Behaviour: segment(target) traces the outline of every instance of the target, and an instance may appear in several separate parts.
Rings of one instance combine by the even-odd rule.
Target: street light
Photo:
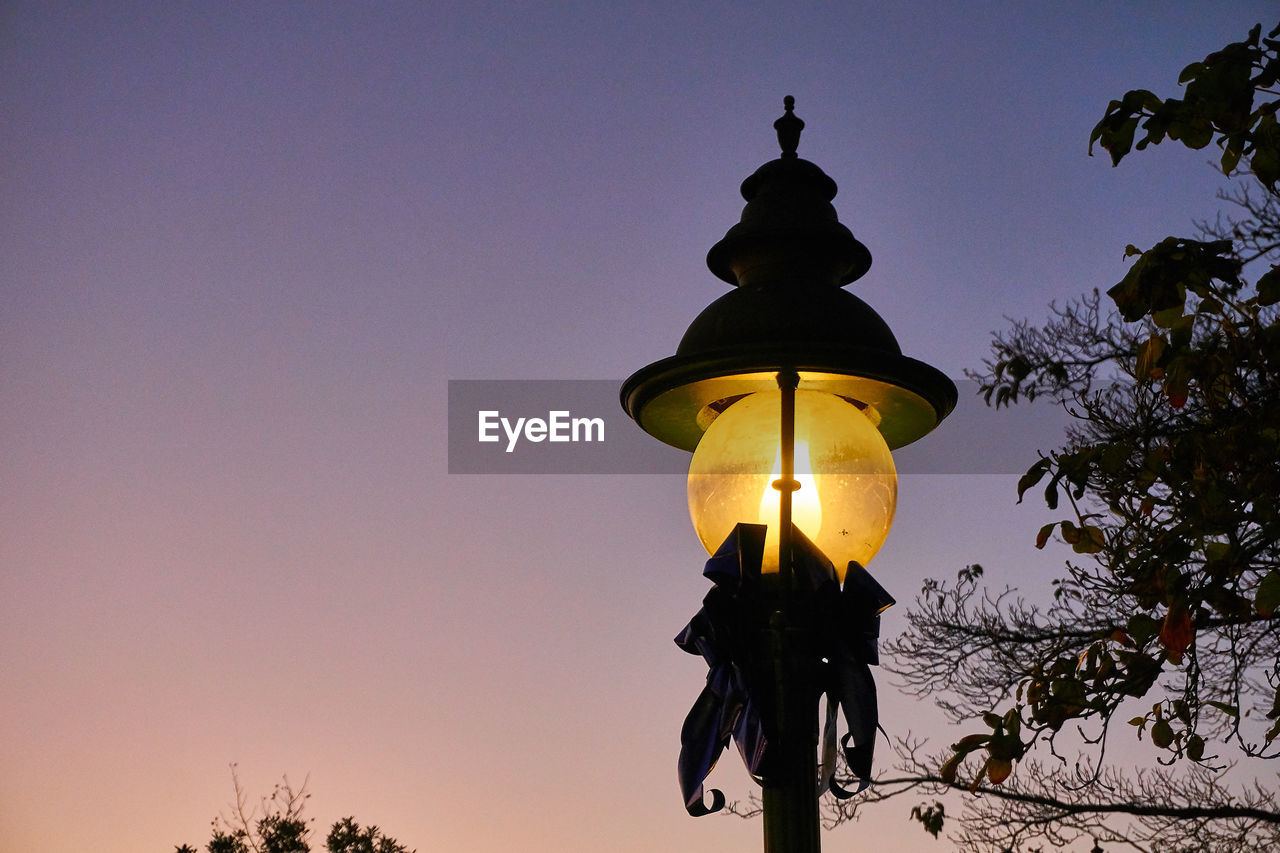
[[[867,304],[842,288],[869,270],[871,254],[838,219],[831,204],[837,186],[819,167],[795,155],[803,125],[787,96],[784,116],[774,123],[782,153],[742,182],[742,217],[707,254],[709,270],[734,287],[695,318],[673,355],[639,370],[621,387],[622,406],[644,430],[665,443],[693,452],[687,491],[693,524],[711,557],[704,573],[716,584],[676,643],[706,659],[712,671],[681,732],[680,780],[690,814],[704,814],[724,806],[720,791],[706,804],[701,783],[731,737],[762,789],[766,853],[819,851],[817,796],[825,790],[848,795],[833,779],[838,708],[849,731],[841,740],[852,771],[867,784],[876,726],[876,702],[869,666],[875,663],[879,613],[894,601],[864,569],[888,534],[896,503],[896,475],[890,451],[926,435],[954,408],[957,388],[941,371],[904,355],[888,326]],[[827,698],[819,774],[819,697]]]

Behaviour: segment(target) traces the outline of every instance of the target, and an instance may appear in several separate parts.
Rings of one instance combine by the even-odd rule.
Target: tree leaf
[[[1167,345],[1165,338],[1157,333],[1152,333],[1148,339],[1138,348],[1135,372],[1137,378],[1143,379],[1155,378],[1154,374]]]
[[[1135,638],[1140,645],[1144,644],[1159,632],[1161,623],[1147,614],[1138,612],[1131,615],[1127,623],[1127,632],[1131,637]]]
[[[976,794],[987,771],[989,762],[984,764],[975,775],[968,787],[969,793]]]
[[[1205,67],[1204,62],[1194,62],[1185,67],[1180,74],[1178,80],[1178,84],[1184,84],[1204,73]]]
[[[965,754],[959,753],[951,756],[942,766],[939,775],[943,782],[950,784],[954,784],[956,780],[959,765],[963,761]]]
[[[1179,601],[1170,607],[1163,622],[1159,635],[1159,639],[1166,652],[1166,658],[1175,665],[1181,664],[1183,656],[1194,640],[1195,634],[1191,615],[1185,603]]]
[[[1013,765],[1011,761],[1003,759],[990,758],[986,763],[987,776],[992,783],[998,785],[1005,781],[1012,772]]]
[[[1072,543],[1074,552],[1084,554],[1094,554],[1102,552],[1105,547],[1105,540],[1103,532],[1100,528],[1090,525],[1085,525],[1078,528],[1078,539]]]
[[[913,807],[910,816],[921,823],[926,831],[936,839],[944,826],[945,820],[944,805],[939,801],[935,801],[930,807],[923,804]]]
[[[1206,700],[1206,704],[1214,707],[1233,719],[1239,719],[1239,710],[1238,706],[1230,705],[1214,700]]]
[[[1233,140],[1228,142],[1224,146],[1222,155],[1220,161],[1220,166],[1224,175],[1230,175],[1236,168],[1242,155],[1242,148],[1239,142]]]
[[[1045,457],[1040,459],[1027,470],[1019,480],[1017,485],[1018,503],[1021,503],[1025,492],[1038,483],[1049,469],[1052,463],[1050,458]]]
[[[1266,307],[1280,302],[1280,266],[1273,265],[1271,269],[1260,277],[1256,283],[1257,301],[1260,306]]]
[[[1265,617],[1272,617],[1280,606],[1280,569],[1272,569],[1259,584],[1255,595],[1254,606],[1259,615]]]
[[[1044,525],[1039,531],[1036,538],[1035,547],[1038,549],[1043,549],[1057,524],[1057,522]]]
[[[1232,548],[1229,543],[1221,542],[1207,542],[1204,547],[1206,563],[1216,563],[1225,561],[1232,554]]]

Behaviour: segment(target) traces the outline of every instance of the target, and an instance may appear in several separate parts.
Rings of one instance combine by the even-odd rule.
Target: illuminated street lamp
[[[684,723],[679,777],[690,814],[705,814],[725,804],[718,790],[707,804],[701,783],[730,738],[763,790],[765,851],[819,851],[818,795],[850,795],[833,778],[839,708],[849,731],[840,741],[853,774],[867,784],[876,727],[876,701],[869,666],[875,663],[879,613],[894,602],[864,568],[886,538],[896,506],[896,474],[890,451],[924,436],[952,411],[957,388],[941,371],[904,355],[888,326],[867,304],[842,288],[869,270],[871,254],[838,219],[832,204],[837,186],[819,167],[795,155],[803,122],[793,114],[794,98],[786,97],[784,116],[774,123],[783,155],[759,168],[740,188],[747,203],[740,220],[707,254],[708,267],[735,288],[708,306],[688,328],[674,355],[643,368],[623,383],[623,408],[649,435],[693,453],[687,488],[691,518],[710,559],[704,573],[715,585],[676,643],[708,660],[708,684]],[[819,698],[827,699],[819,766]]]

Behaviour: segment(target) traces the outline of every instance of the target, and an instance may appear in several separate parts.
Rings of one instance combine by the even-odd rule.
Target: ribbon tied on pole
[[[706,685],[683,721],[678,773],[686,810],[696,817],[720,810],[726,802],[722,791],[711,789],[711,805],[707,805],[703,784],[731,738],[753,778],[760,783],[770,778],[770,745],[778,736],[772,729],[770,668],[762,658],[762,637],[779,605],[778,582],[769,587],[760,573],[766,526],[740,523],[706,564],[703,575],[713,582],[699,611],[674,640],[684,651],[703,657],[708,666]],[[815,718],[817,697],[826,694],[826,711],[822,731],[818,790],[845,799],[870,784],[873,751],[878,722],[876,689],[869,666],[878,664],[879,613],[895,602],[861,565],[850,562],[842,588],[831,562],[794,526],[792,572],[785,602],[787,624],[803,633],[802,687],[813,697]],[[834,779],[838,743],[858,785],[852,792],[840,786]],[[840,711],[845,722],[845,735],[837,737]]]

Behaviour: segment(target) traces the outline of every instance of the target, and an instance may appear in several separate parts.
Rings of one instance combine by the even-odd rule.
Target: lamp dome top
[[[819,166],[795,154],[805,122],[794,114],[795,98],[789,95],[784,98],[784,114],[773,123],[782,155],[762,165],[742,182],[739,192],[747,203],[739,220],[708,253],[707,266],[719,279],[736,286],[771,286],[764,280],[777,277],[777,271],[787,268],[788,287],[796,285],[796,271],[807,284],[837,288],[860,278],[871,265],[871,254],[840,221],[831,201],[837,195],[837,185]]]

